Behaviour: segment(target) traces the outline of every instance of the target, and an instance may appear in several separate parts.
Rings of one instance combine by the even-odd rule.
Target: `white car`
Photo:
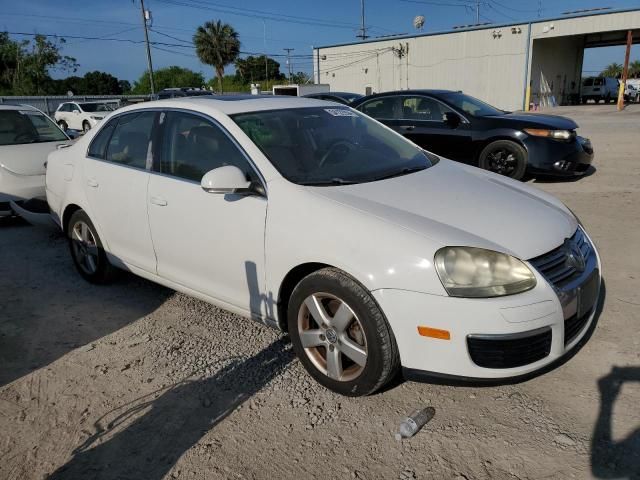
[[[9,202],[27,200],[38,197],[45,198],[45,164],[48,154],[59,146],[70,140],[56,125],[51,119],[38,109],[25,105],[0,105],[0,217],[14,215]]]
[[[297,355],[310,374],[323,385],[346,396],[366,395],[382,387],[402,368],[409,379],[434,374],[468,378],[501,379],[532,373],[562,357],[583,338],[595,315],[601,281],[598,251],[573,214],[557,199],[534,188],[491,173],[431,155],[373,119],[345,106],[306,98],[229,96],[174,99],[123,108],[71,147],[50,154],[47,175],[47,199],[57,222],[69,237],[71,254],[81,276],[95,284],[111,279],[115,266],[260,322],[288,331]]]
[[[68,129],[77,130],[86,132],[97,125],[105,116],[116,109],[118,103],[110,102],[66,102],[59,105],[54,115],[56,121],[61,128],[66,131]]]

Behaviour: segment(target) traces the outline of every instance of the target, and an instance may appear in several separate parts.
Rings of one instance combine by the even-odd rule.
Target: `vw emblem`
[[[582,252],[576,243],[570,239],[566,239],[565,244],[566,258],[565,263],[567,266],[572,267],[578,272],[583,272],[586,267],[586,261],[584,256]]]

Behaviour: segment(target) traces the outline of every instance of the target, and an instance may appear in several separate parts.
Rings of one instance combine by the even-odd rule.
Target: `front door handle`
[[[404,129],[402,130],[411,131],[415,129],[415,126],[411,125],[403,125],[405,126],[400,126],[400,128]]]
[[[160,206],[165,206],[168,204],[166,200],[160,197],[152,196],[154,197],[150,197],[150,202],[155,205]]]
[[[90,178],[87,181],[88,186],[92,187],[93,188],[97,188],[99,185],[98,181],[96,179]]]

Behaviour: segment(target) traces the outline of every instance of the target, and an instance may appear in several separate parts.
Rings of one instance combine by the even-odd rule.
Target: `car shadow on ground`
[[[179,458],[212,429],[244,402],[259,391],[288,367],[294,357],[287,338],[281,337],[253,356],[243,360],[233,359],[210,377],[184,381],[165,390],[148,395],[111,412],[95,423],[95,433],[76,449],[71,459],[50,476],[48,480],[89,479],[99,480],[132,479],[161,480],[171,470]]]
[[[598,478],[640,480],[640,424],[631,426],[634,430],[623,439],[614,441],[613,434],[613,417],[614,405],[624,384],[631,382],[640,383],[640,365],[631,367],[613,367],[610,373],[598,380],[598,386],[600,394],[600,409],[598,418],[594,427],[591,445],[591,466],[593,475]]]
[[[98,286],[84,281],[74,268],[64,236],[60,233],[27,226],[19,219],[4,219],[0,236],[0,299],[0,387],[40,368],[45,367],[72,350],[91,343],[130,324],[154,311],[174,293],[170,290],[124,272],[113,284]]]

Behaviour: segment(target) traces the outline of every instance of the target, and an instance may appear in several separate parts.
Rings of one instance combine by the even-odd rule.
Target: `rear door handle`
[[[92,178],[91,178],[87,180],[88,187],[89,186],[93,188],[97,188],[99,185],[98,181]]]
[[[155,205],[160,206],[165,206],[168,204],[166,200],[160,197],[152,196],[154,197],[150,197],[150,202]]]
[[[399,127],[402,129],[408,131],[414,130],[415,128],[415,126],[411,125],[404,125]]]

